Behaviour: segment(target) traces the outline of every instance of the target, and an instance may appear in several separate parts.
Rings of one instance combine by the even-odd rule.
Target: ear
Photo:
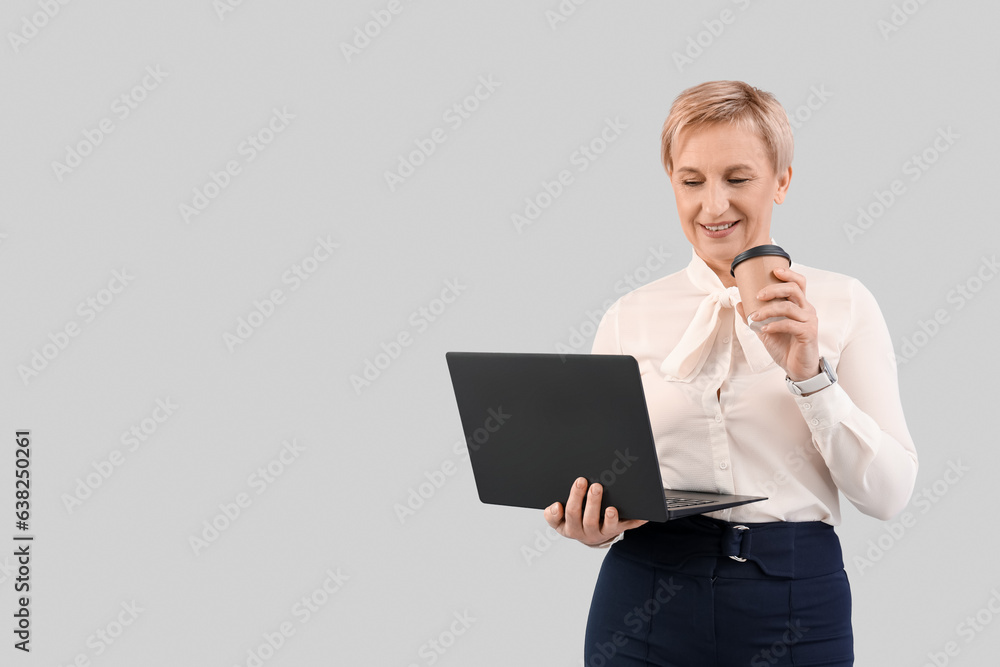
[[[792,169],[790,165],[786,171],[778,176],[778,186],[774,197],[774,201],[777,205],[783,203],[789,187],[792,175]]]

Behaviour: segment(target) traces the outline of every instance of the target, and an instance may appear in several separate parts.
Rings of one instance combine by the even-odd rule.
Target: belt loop
[[[746,525],[733,525],[730,529],[737,532],[733,535],[733,542],[739,541],[739,548],[738,555],[729,555],[730,558],[739,562],[746,562],[747,558],[750,554],[751,531]]]

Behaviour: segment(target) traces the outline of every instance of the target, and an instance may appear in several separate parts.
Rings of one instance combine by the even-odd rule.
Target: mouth
[[[720,238],[728,235],[735,226],[739,224],[740,220],[736,220],[717,224],[715,225],[701,225],[705,230],[707,235],[712,238]]]

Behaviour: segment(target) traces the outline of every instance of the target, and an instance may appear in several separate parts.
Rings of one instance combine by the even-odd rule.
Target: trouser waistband
[[[733,523],[699,515],[660,523],[651,522],[627,532],[622,540],[612,547],[622,553],[651,563],[672,566],[683,566],[697,557],[729,558],[726,569],[731,576],[757,578],[758,570],[768,577],[803,578],[825,575],[843,569],[843,558],[840,542],[831,525],[819,521],[803,522]],[[750,562],[758,567],[739,567]]]

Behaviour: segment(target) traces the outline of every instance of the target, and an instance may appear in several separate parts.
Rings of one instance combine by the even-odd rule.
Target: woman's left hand
[[[769,285],[761,290],[757,297],[760,302],[767,302],[754,315],[755,321],[762,321],[768,318],[782,316],[786,318],[767,324],[758,335],[775,362],[784,369],[791,380],[800,381],[816,376],[820,372],[818,345],[818,317],[815,309],[806,299],[806,278],[790,269],[776,269],[774,274],[782,283]],[[739,303],[737,307],[740,315],[745,319],[743,304]],[[788,301],[771,301],[783,297]]]

